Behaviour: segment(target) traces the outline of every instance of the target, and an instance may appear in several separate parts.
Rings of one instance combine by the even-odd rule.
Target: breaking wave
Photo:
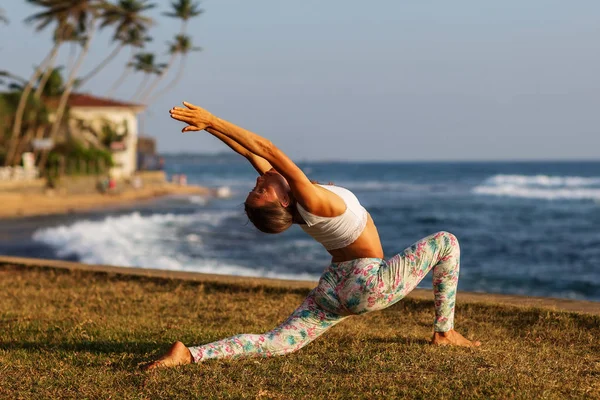
[[[486,180],[483,184],[473,188],[473,192],[477,194],[500,196],[551,200],[600,200],[600,177],[558,176],[536,175],[496,175]]]
[[[157,214],[144,216],[137,212],[120,216],[111,216],[99,221],[83,220],[70,225],[64,225],[36,230],[33,236],[34,241],[45,244],[53,248],[61,258],[75,257],[81,262],[89,264],[97,264],[197,272],[219,274],[301,280],[315,280],[319,277],[308,273],[284,273],[272,271],[259,266],[251,268],[233,263],[224,262],[215,257],[199,257],[194,254],[211,253],[208,249],[204,249],[204,235],[209,235],[226,219],[240,213],[236,211],[208,211],[189,215]],[[193,254],[188,251],[182,250],[182,246],[193,246],[195,250]],[[199,227],[205,230],[189,232],[186,227]]]

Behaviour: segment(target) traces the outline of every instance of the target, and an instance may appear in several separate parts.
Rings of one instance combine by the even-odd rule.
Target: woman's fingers
[[[179,113],[174,112],[170,114],[172,118],[183,121],[189,121],[196,120],[197,122],[197,118],[193,115],[181,113]]]
[[[200,131],[201,129],[201,128],[194,126],[188,126],[182,129],[182,133],[184,133],[190,131]]]
[[[169,110],[170,116],[174,119],[188,124],[190,125],[182,129],[183,133],[191,131],[197,131],[205,129],[207,125],[206,120],[206,115],[211,115],[199,107],[187,102],[182,103],[188,108],[184,108],[176,106]]]
[[[188,117],[191,115],[188,115],[185,113],[179,111],[175,111],[171,110],[170,113],[171,116],[174,117],[180,117],[184,116]]]
[[[175,109],[171,109],[170,112],[171,114],[186,115],[195,115],[197,114],[193,111],[187,109],[173,108]]]
[[[172,113],[171,116],[173,118],[179,119],[182,118],[194,118],[194,116],[190,115],[174,113]]]
[[[194,120],[192,117],[188,116],[179,115],[171,114],[171,118],[178,120],[182,122],[185,122],[189,124],[194,124]]]
[[[199,107],[192,104],[184,101],[185,102],[182,102],[186,107],[192,110],[196,110],[200,108]]]
[[[179,107],[176,106],[171,109],[171,111],[187,112],[190,113],[197,113],[197,109],[191,109]]]
[[[199,107],[192,104],[184,101],[183,104],[186,108],[176,106],[172,108],[172,110],[185,111],[190,111],[192,112],[198,110],[206,111]]]

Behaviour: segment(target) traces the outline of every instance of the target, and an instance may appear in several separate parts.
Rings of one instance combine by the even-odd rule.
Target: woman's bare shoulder
[[[332,191],[327,189],[323,184],[313,183],[321,201],[311,203],[311,209],[307,209],[311,214],[327,218],[336,217],[343,214],[346,210],[346,205],[343,199],[338,195]]]

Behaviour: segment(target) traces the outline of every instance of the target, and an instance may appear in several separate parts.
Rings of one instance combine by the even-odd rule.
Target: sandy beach
[[[176,195],[210,195],[213,191],[204,187],[191,185],[184,186],[168,183],[159,184],[136,189],[128,188],[116,193],[103,194],[99,193],[77,194],[61,194],[57,192],[37,193],[0,193],[0,218],[15,218],[31,216],[72,213],[129,204],[135,202],[147,200],[163,196]]]

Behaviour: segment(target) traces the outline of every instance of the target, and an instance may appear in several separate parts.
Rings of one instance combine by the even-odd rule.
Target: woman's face
[[[254,207],[260,207],[269,203],[278,202],[286,208],[290,202],[290,195],[289,197],[290,188],[285,178],[273,169],[272,169],[257,178],[256,185],[249,193],[245,202]]]

